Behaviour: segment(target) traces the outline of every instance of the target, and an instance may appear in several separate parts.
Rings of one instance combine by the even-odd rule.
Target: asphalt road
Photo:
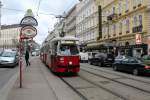
[[[0,68],[0,91],[4,86],[4,85],[8,83],[8,81],[12,78],[10,77],[14,77],[12,76],[16,74],[18,70],[18,66],[14,67],[16,68]]]

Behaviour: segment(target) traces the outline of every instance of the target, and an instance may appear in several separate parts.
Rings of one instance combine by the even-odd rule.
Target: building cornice
[[[17,28],[21,27],[20,24],[14,24],[10,25],[2,25],[1,28],[2,30],[6,29]]]

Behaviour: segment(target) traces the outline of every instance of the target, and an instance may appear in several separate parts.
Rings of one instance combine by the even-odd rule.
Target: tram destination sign
[[[29,26],[25,26],[21,28],[21,33],[20,37],[24,39],[29,39],[35,37],[37,34],[37,29],[35,27],[28,25]]]
[[[37,21],[34,17],[30,16],[27,16],[25,17],[21,20],[20,25],[27,25],[38,26],[38,22]]]

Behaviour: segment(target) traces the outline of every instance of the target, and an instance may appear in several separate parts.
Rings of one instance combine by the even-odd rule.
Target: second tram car
[[[71,72],[75,73],[79,72],[80,68],[80,64],[79,49],[79,40],[77,38],[69,36],[64,36],[66,37],[58,37],[54,38],[46,43],[42,48],[41,51],[41,58],[44,63],[54,72],[62,73],[65,72]]]

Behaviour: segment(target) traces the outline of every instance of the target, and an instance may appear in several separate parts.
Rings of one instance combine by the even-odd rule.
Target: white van
[[[86,52],[81,52],[79,53],[80,57],[80,62],[84,62],[83,63],[85,62],[88,63],[88,53]]]
[[[94,57],[95,57],[96,54],[100,52],[88,52],[88,59],[90,59]]]

